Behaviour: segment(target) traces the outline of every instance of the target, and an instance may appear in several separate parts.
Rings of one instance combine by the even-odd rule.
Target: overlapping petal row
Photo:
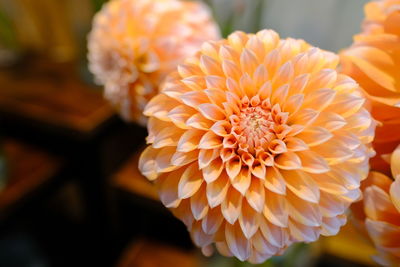
[[[381,122],[382,126],[376,128],[376,138],[374,141],[374,147],[377,152],[377,156],[372,162],[372,168],[382,170],[388,170],[387,164],[381,159],[380,155],[384,154],[391,153],[400,141],[400,136],[393,132],[400,132],[400,74],[399,70],[400,66],[400,0],[380,0],[368,3],[365,7],[365,11],[366,17],[363,23],[363,28],[362,32],[354,37],[354,42],[352,46],[341,53],[343,72],[356,80],[364,90],[371,100],[372,111],[371,112],[374,118]]]
[[[335,71],[338,61],[337,55],[312,47],[302,40],[282,39],[274,31],[264,30],[255,34],[233,33],[225,40],[205,43],[199,52],[179,66],[176,72],[169,76],[160,93],[149,102],[144,113],[149,116],[147,141],[149,145],[142,154],[138,164],[141,172],[158,186],[161,202],[185,223],[196,245],[202,247],[205,254],[210,253],[214,245],[221,254],[258,263],[280,253],[293,242],[313,242],[321,235],[335,235],[346,221],[345,210],[349,205],[360,197],[360,181],[368,175],[368,161],[373,152],[369,145],[373,138],[375,125],[368,111],[363,107],[364,99],[360,94],[357,84],[350,78]]]
[[[144,125],[145,121],[142,112],[149,99],[158,93],[160,84],[167,74],[176,68],[177,64],[182,62],[184,58],[193,55],[205,40],[215,40],[219,38],[219,32],[218,27],[213,20],[207,7],[198,2],[194,2],[171,0],[112,0],[105,4],[102,9],[94,18],[92,30],[88,38],[88,51],[89,67],[99,83],[105,86],[105,95],[118,110],[125,119],[136,121]]]
[[[368,177],[363,183],[364,200],[356,205],[361,205],[362,210],[357,210],[358,206],[352,207],[353,211],[357,211],[357,219],[362,219],[362,222],[365,223],[366,230],[377,249],[378,253],[374,258],[376,262],[384,266],[399,266],[400,258],[400,147],[398,147],[391,156],[390,163],[392,171],[392,178],[378,172],[371,172]]]

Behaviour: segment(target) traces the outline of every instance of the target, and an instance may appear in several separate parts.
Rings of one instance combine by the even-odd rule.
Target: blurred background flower
[[[105,96],[117,109],[124,119],[145,125],[146,121],[142,114],[144,107],[150,99],[158,93],[159,87],[166,75],[187,57],[193,55],[199,49],[204,41],[211,40],[216,40],[220,38],[219,30],[211,15],[208,7],[198,2],[186,2],[171,0],[114,0],[106,4],[94,18],[92,29],[88,37],[88,51],[89,67],[99,84],[104,85]]]
[[[372,241],[376,247],[378,254],[374,256],[374,260],[379,264],[385,266],[397,266],[400,261],[400,147],[397,147],[392,154],[386,156],[391,168],[391,175],[387,176],[379,172],[371,171],[368,177],[363,183],[363,191],[364,195],[363,200],[352,207],[353,212],[357,225]]]
[[[376,139],[374,141],[374,146],[377,152],[377,157],[371,161],[372,168],[389,173],[389,167],[381,157],[384,154],[390,153],[397,145],[400,139],[399,134],[392,134],[400,131],[400,76],[399,72],[400,64],[400,1],[390,0],[381,0],[368,3],[365,7],[365,17],[362,32],[354,36],[354,42],[351,47],[345,50],[341,54],[343,71],[357,81],[371,100],[372,113],[375,119],[381,122],[381,126],[377,127]]]

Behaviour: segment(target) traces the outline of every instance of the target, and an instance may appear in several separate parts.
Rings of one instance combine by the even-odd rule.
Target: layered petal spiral
[[[363,183],[363,191],[364,199],[351,208],[355,212],[356,218],[364,224],[367,233],[377,249],[378,254],[374,256],[375,261],[381,265],[386,266],[399,266],[400,260],[400,170],[400,147],[398,147],[391,156],[390,161],[392,175],[389,177],[381,173],[373,171],[369,174],[368,178]],[[360,211],[359,207],[363,208]]]
[[[125,120],[135,121],[144,125],[146,121],[142,115],[143,110],[149,99],[158,93],[160,84],[168,73],[176,68],[177,64],[181,63],[183,59],[194,54],[204,41],[220,39],[218,27],[212,18],[208,8],[199,2],[195,2],[171,0],[112,0],[105,4],[99,13],[94,17],[92,30],[88,37],[88,50],[89,68],[95,76],[97,82],[105,86],[105,96],[117,109]]]
[[[346,221],[345,209],[360,196],[360,181],[367,176],[369,169],[368,161],[373,152],[370,147],[374,134],[375,124],[367,110],[363,107],[364,101],[357,84],[350,78],[337,72],[338,56],[311,46],[302,40],[282,39],[272,30],[263,30],[256,34],[234,33],[224,40],[213,42],[206,42],[195,56],[189,58],[168,77],[160,93],[152,99],[146,107],[144,113],[149,116],[147,141],[150,145],[143,152],[139,161],[139,168],[143,174],[157,185],[162,203],[185,223],[195,244],[201,248],[205,254],[210,254],[214,246],[221,254],[259,263],[281,252],[293,242],[313,242],[321,235],[335,235]]]
[[[351,47],[345,50],[341,54],[342,72],[350,76],[358,82],[371,101],[371,112],[374,118],[381,122],[382,126],[377,127],[374,145],[377,155],[371,162],[371,168],[385,172],[390,175],[389,167],[380,156],[384,154],[391,153],[400,141],[400,135],[394,133],[400,132],[400,74],[399,70],[400,66],[400,0],[380,0],[367,3],[365,7],[365,13],[366,17],[363,23],[362,32],[354,37],[354,41]]]

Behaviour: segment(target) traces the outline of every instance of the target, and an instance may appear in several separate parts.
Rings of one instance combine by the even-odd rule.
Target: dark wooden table
[[[141,127],[123,122],[108,103],[103,98],[101,88],[84,82],[77,63],[54,63],[43,61],[37,58],[27,58],[11,68],[0,70],[0,135],[18,139],[47,151],[65,160],[66,171],[70,174],[62,176],[68,179],[72,178],[79,186],[79,190],[82,194],[85,217],[85,222],[90,235],[97,239],[93,241],[97,248],[96,254],[106,257],[113,254],[110,250],[113,245],[113,228],[110,213],[108,178],[130,154],[143,144],[146,131]]]

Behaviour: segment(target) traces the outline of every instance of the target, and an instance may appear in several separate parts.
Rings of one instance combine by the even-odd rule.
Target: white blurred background
[[[222,27],[223,34],[227,34],[233,30],[242,30],[248,32],[253,32],[263,28],[267,28],[274,29],[283,37],[301,38],[314,45],[326,50],[337,51],[351,44],[352,36],[360,31],[360,24],[364,15],[363,5],[369,1],[363,0],[208,0],[207,3],[211,5],[214,11],[216,18]]]

